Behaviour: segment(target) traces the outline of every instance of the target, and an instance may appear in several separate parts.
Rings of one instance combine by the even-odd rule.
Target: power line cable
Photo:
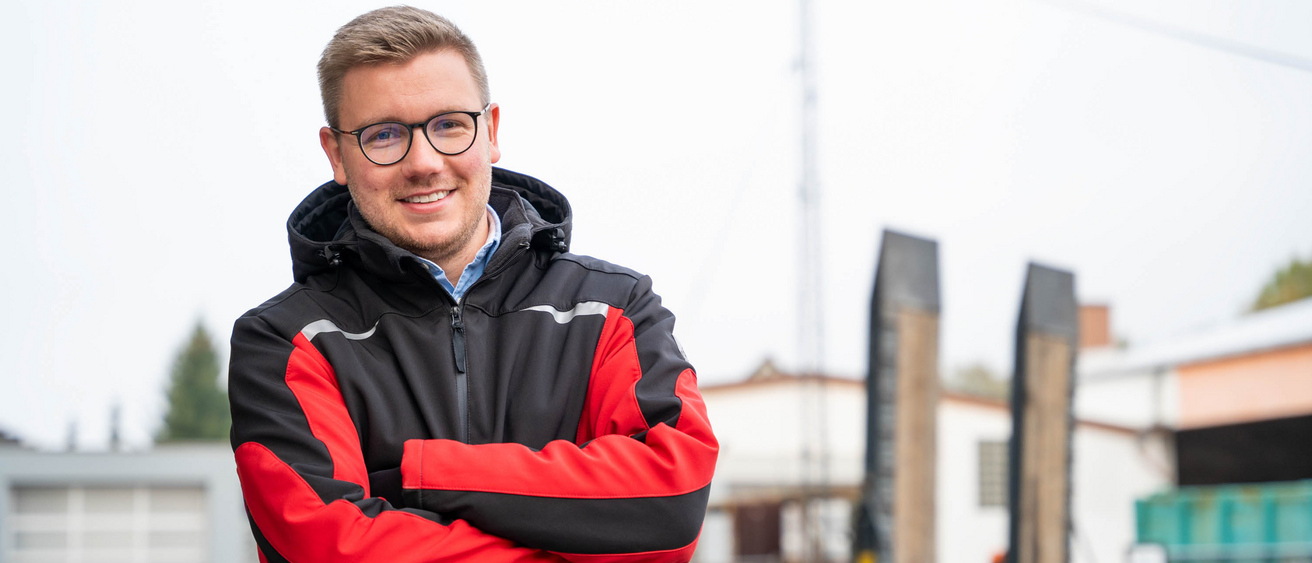
[[[1169,37],[1206,48],[1306,72],[1312,72],[1312,59],[1296,55],[1263,48],[1217,36],[1209,35],[1085,3],[1053,0],[1039,0],[1044,4],[1100,18],[1105,20],[1135,28],[1152,34]]]

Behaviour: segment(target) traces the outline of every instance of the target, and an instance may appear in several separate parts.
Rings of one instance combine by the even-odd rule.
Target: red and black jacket
[[[646,277],[596,259],[568,253],[570,207],[562,195],[536,179],[495,168],[490,202],[502,218],[502,242],[481,277],[457,304],[416,258],[367,227],[343,186],[329,182],[307,197],[288,220],[295,284],[238,320],[233,330],[229,389],[233,419],[232,440],[245,501],[263,561],[529,561],[684,561],[690,558],[703,520],[717,450],[693,371],[671,335],[675,317],[661,306]]]

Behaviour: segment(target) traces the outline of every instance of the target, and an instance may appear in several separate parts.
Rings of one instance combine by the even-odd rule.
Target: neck
[[[459,251],[443,256],[423,256],[438,265],[445,274],[447,279],[453,286],[458,284],[464,270],[474,259],[481,248],[485,245],[489,235],[491,219],[485,211],[483,221],[478,222],[477,227],[467,243]]]

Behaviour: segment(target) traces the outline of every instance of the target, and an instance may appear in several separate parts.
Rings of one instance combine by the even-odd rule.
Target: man
[[[319,137],[335,176],[301,202],[288,221],[295,284],[235,322],[229,388],[233,419],[232,441],[245,500],[262,561],[531,561],[681,561],[690,559],[702,523],[717,450],[693,372],[672,338],[673,316],[662,308],[646,277],[593,258],[568,254],[571,210],[563,195],[534,178],[497,169],[499,107],[490,101],[484,68],[473,43],[449,22],[429,12],[405,7],[371,11],[338,30],[318,64],[326,118]]]

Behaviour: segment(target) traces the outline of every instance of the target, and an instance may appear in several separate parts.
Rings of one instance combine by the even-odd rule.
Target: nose
[[[399,164],[408,178],[421,179],[442,172],[446,164],[446,156],[436,151],[427,138],[423,126],[418,126],[411,129],[412,137],[411,146],[409,151]]]

